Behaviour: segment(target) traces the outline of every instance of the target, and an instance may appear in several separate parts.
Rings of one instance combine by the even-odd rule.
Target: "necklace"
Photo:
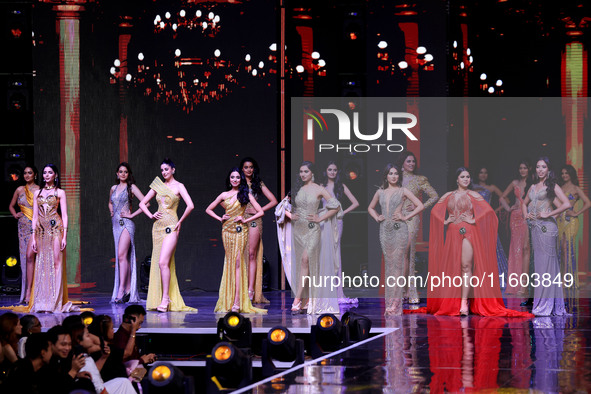
[[[46,185],[44,188],[44,189],[49,190],[51,190],[55,188],[55,185],[53,185],[49,187]]]

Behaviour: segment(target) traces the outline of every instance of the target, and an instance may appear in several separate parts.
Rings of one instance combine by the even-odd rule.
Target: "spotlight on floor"
[[[304,363],[304,344],[303,340],[299,339],[285,327],[281,326],[274,326],[269,332],[266,339],[262,340],[262,361],[263,377],[268,377],[276,374],[282,369],[290,368]],[[290,363],[282,367],[274,361]]]
[[[346,312],[343,316],[341,322],[344,326],[348,327],[349,338],[351,342],[356,342],[364,340],[369,338],[369,333],[371,329],[372,323],[370,319],[364,316],[357,314],[353,312]]]
[[[317,358],[328,352],[334,351],[339,349],[349,342],[348,328],[347,326],[343,326],[336,316],[332,314],[324,314],[319,316],[316,325],[311,326],[311,338],[310,336],[311,353],[313,358]]]
[[[21,268],[20,264],[19,259],[14,256],[8,256],[2,266],[1,279],[2,288],[2,292],[6,294],[16,294],[20,292],[21,288]]]
[[[244,317],[240,314],[236,312],[230,312],[218,320],[217,330],[217,334],[222,341],[226,341],[231,343],[238,348],[251,348],[252,344],[252,328],[250,319]]]
[[[170,363],[160,361],[155,363],[154,363],[148,374],[148,379],[144,379],[142,383],[142,390],[144,394],[164,393],[171,394],[191,394],[195,393],[195,386],[193,377],[189,376],[185,376],[181,370]]]
[[[206,363],[208,378],[208,388],[207,392],[212,393],[221,392],[229,390],[233,390],[244,387],[252,383],[252,361],[246,354],[229,342],[219,342],[213,349],[211,355],[207,357]]]

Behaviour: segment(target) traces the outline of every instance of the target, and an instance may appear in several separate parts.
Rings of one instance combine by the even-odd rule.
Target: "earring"
[[[314,175],[312,175],[311,182],[313,182],[314,184],[315,180]]]

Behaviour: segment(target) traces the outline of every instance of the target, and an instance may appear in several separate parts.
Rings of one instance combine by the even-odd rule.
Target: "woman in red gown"
[[[428,298],[425,312],[437,315],[466,315],[470,312],[482,316],[513,316],[534,317],[530,313],[506,309],[501,297],[496,256],[496,245],[498,221],[494,211],[481,195],[471,190],[471,179],[469,171],[461,166],[456,172],[458,188],[454,191],[446,193],[431,210],[429,252],[429,278],[427,282]],[[448,226],[444,237],[444,225]]]

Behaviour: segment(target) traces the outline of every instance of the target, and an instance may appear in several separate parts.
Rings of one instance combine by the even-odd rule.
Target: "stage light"
[[[236,312],[230,312],[218,320],[217,330],[217,334],[220,339],[226,341],[233,343],[236,346],[240,348],[250,348],[252,344],[252,328],[250,319],[244,317]]]
[[[485,80],[487,79],[487,74],[483,73],[480,75],[480,80],[484,81]]]
[[[473,63],[473,57],[471,56],[469,56],[469,59],[468,59],[470,63]]]
[[[496,81],[496,85],[497,87],[501,87],[503,84],[502,79],[501,81],[500,79]]]
[[[386,41],[380,41],[378,44],[378,48],[383,49],[387,48],[388,44]]]
[[[126,80],[126,81],[130,82],[132,80],[132,76],[131,74],[127,74],[125,78]]]
[[[492,87],[489,87],[488,92],[489,93],[491,94],[495,92],[495,91],[494,87],[490,86]]]
[[[114,66],[116,67],[120,67],[121,65],[121,63],[119,59],[115,59],[114,62]]]
[[[85,311],[80,314],[80,317],[85,325],[86,326],[90,326],[94,320],[95,316],[95,314],[89,311]]]
[[[160,28],[163,28],[161,29],[165,28],[165,22],[161,21],[163,22],[160,22]]]
[[[199,82],[199,79],[194,79],[193,82],[196,86]]]
[[[207,29],[208,25],[207,22],[204,21],[202,24],[202,28],[205,29]]]
[[[184,17],[183,18],[186,16],[186,12],[185,10],[181,10],[179,13],[180,17]]]
[[[303,73],[305,70],[303,66],[301,65],[297,65],[296,67],[296,71],[299,73]]]
[[[370,319],[364,316],[351,312],[346,312],[342,318],[342,324],[348,328],[349,337],[351,341],[360,341],[369,338],[369,333],[371,329],[372,323]]]
[[[221,51],[218,49],[217,48],[214,52],[214,56],[219,57],[221,55]]]
[[[316,358],[322,356],[324,353],[340,349],[343,345],[348,342],[348,327],[343,327],[341,323],[334,314],[324,314],[318,317],[317,324],[311,327],[311,349],[312,357]]]
[[[156,15],[155,19],[157,22],[161,22],[161,20],[162,20],[160,15]]]
[[[319,59],[318,64],[319,67],[324,67],[326,66],[326,62],[322,59]]]
[[[255,76],[258,74],[257,70],[255,69],[253,70],[252,71],[252,75]]]
[[[452,46],[453,44],[453,48],[457,48],[458,44],[457,41],[454,40]]]
[[[216,15],[213,20],[214,23],[219,23],[220,21],[220,16],[218,15]]]
[[[424,46],[420,46],[416,49],[416,53],[420,55],[424,54],[428,51],[427,50]]]
[[[196,17],[198,17],[198,18],[202,16],[202,12],[201,10],[197,10],[196,13]]]
[[[208,17],[208,19],[213,20],[215,15],[213,12],[209,12]]]
[[[171,364],[166,362],[159,361],[154,363],[148,374],[147,384],[147,391],[145,387],[143,391],[150,394],[155,393],[190,394],[195,392],[195,385],[192,377],[186,377],[180,369]]]
[[[138,55],[138,60],[143,61],[144,59],[144,54],[140,52]]]
[[[471,49],[469,48],[467,48],[466,53],[469,57],[471,54]]]
[[[180,49],[176,49],[175,51],[175,55],[176,57],[180,57],[181,55],[181,51]]]
[[[250,54],[247,54],[245,57],[245,61],[248,62],[250,62],[251,58]]]
[[[426,54],[424,57],[425,61],[429,62],[433,61],[434,58],[433,55],[429,54]]]
[[[277,45],[278,44],[274,43],[270,45],[269,49],[272,51],[276,51],[277,49]]]
[[[15,256],[11,256],[6,259],[6,265],[9,267],[15,267],[18,262],[18,261]]]
[[[303,340],[299,339],[285,327],[281,326],[274,326],[269,332],[266,339],[262,340],[262,360],[263,376],[266,377],[274,375],[279,372],[273,360],[284,362],[294,362],[288,368],[304,363],[304,344]]]
[[[262,69],[263,67],[264,69],[264,62],[262,61],[260,61],[258,65],[258,67]]]
[[[178,27],[178,26],[175,22],[172,26],[173,31],[176,31]]]
[[[398,63],[398,65],[400,69],[404,69],[408,68],[408,63],[406,61],[402,61]]]
[[[465,66],[464,62],[462,62],[460,63],[460,67],[462,70],[466,67]]]
[[[168,19],[172,18],[171,17],[171,16],[170,12],[166,12],[165,14],[165,18]]]
[[[312,51],[311,58],[314,59],[315,59],[315,60],[320,58],[320,56],[319,52],[314,51],[313,53]]]
[[[228,342],[219,342],[213,349],[210,356],[206,359],[207,373],[210,381],[208,392],[212,392],[221,391],[229,389],[236,389],[246,386],[252,382],[252,360],[238,348]]]
[[[1,276],[2,282],[2,292],[8,294],[12,294],[19,293],[21,289],[21,280],[22,274],[20,266],[19,261],[15,256],[11,256],[6,258],[5,262],[2,266],[2,272]]]

